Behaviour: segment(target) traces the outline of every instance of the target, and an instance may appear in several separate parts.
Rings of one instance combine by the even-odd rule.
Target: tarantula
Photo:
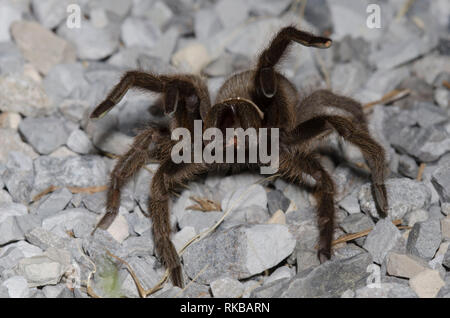
[[[173,163],[170,154],[176,141],[172,140],[171,133],[176,127],[184,127],[193,133],[194,121],[201,120],[205,128],[212,127],[223,130],[229,127],[262,127],[279,129],[279,175],[291,182],[301,185],[309,178],[315,181],[313,193],[317,201],[318,223],[319,231],[318,256],[321,262],[330,259],[335,218],[334,196],[335,188],[331,177],[320,163],[317,148],[318,143],[334,131],[347,141],[359,147],[370,169],[375,201],[382,217],[387,215],[388,205],[385,184],[385,154],[383,149],[370,135],[360,103],[350,98],[337,95],[327,90],[318,90],[301,100],[295,86],[275,68],[293,41],[313,48],[329,48],[333,42],[327,38],[313,35],[290,26],[281,29],[259,56],[257,66],[253,69],[233,75],[219,89],[215,103],[211,104],[207,86],[200,76],[187,74],[159,75],[138,71],[127,72],[102,103],[95,108],[89,118],[100,118],[115,106],[131,87],[162,94],[162,108],[171,121],[167,127],[152,125],[137,135],[129,151],[120,157],[111,175],[107,194],[106,213],[96,227],[107,229],[118,214],[120,203],[121,187],[141,168],[151,159],[160,161],[160,165],[153,177],[148,208],[153,224],[153,235],[157,253],[170,273],[172,284],[182,287],[183,283],[180,259],[170,239],[169,198],[172,190],[196,176],[210,171],[225,170],[233,172],[260,167],[263,163]]]

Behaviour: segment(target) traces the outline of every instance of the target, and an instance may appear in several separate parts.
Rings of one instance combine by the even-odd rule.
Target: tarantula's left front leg
[[[175,164],[170,160],[163,162],[153,177],[151,188],[151,197],[149,200],[149,206],[150,216],[152,220],[153,228],[153,237],[156,250],[166,268],[169,270],[172,282],[175,286],[182,287],[184,284],[179,256],[170,238],[171,233],[169,207],[169,196],[171,191],[178,185],[189,180],[197,174],[206,172],[206,167],[202,164],[183,164]]]
[[[109,186],[107,194],[106,213],[99,222],[92,233],[98,228],[106,230],[113,222],[117,215],[120,207],[121,188],[131,177],[151,159],[159,157],[158,148],[149,149],[152,142],[160,142],[161,138],[165,138],[157,128],[151,127],[146,129],[135,137],[134,141],[129,151],[120,157],[111,174]]]
[[[322,166],[315,154],[283,154],[280,159],[279,173],[286,179],[298,184],[304,184],[306,175],[311,177],[315,180],[314,191],[314,195],[317,201],[318,222],[319,230],[319,248],[318,255],[319,259],[322,263],[331,258],[331,251],[334,229],[335,218],[334,195],[335,188],[334,183],[331,177]]]

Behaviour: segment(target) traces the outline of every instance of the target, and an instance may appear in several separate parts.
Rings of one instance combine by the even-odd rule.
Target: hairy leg
[[[387,216],[387,212],[389,207],[388,202],[386,188],[384,183],[385,177],[386,162],[385,157],[385,152],[382,146],[371,137],[366,125],[360,125],[356,124],[351,120],[347,118],[339,116],[317,116],[299,125],[285,137],[289,145],[297,145],[298,148],[307,151],[310,143],[321,134],[322,129],[324,131],[331,128],[335,130],[346,140],[357,146],[361,151],[371,171],[372,183],[373,183],[375,200],[380,210],[380,215],[383,217]]]
[[[355,123],[366,126],[366,119],[364,115],[362,105],[358,102],[351,98],[334,94],[333,92],[326,90],[318,90],[302,100],[298,108],[299,112],[299,121],[301,122],[320,115],[337,115],[341,112],[344,111],[346,115],[349,115],[355,118]]]
[[[316,36],[306,32],[298,30],[294,27],[290,26],[282,29],[273,39],[267,49],[263,51],[259,58],[254,81],[257,93],[257,94],[271,99],[276,93],[277,87],[277,81],[276,73],[274,69],[276,65],[280,60],[291,43],[296,42],[306,46],[321,48],[327,48],[331,46],[332,41],[328,38]]]
[[[169,199],[170,192],[177,186],[182,183],[189,180],[197,174],[206,172],[205,166],[201,164],[174,164],[171,160],[163,162],[153,177],[151,188],[151,197],[149,200],[149,209],[152,220],[153,228],[153,236],[156,250],[166,268],[169,270],[172,283],[176,286],[182,287],[184,284],[179,256],[170,238],[171,230],[170,226]]]
[[[297,184],[304,183],[305,174],[310,176],[314,179],[316,183],[314,187],[314,195],[318,204],[317,209],[318,215],[319,237],[319,246],[318,257],[322,263],[331,258],[331,245],[333,237],[335,219],[334,196],[334,183],[330,176],[321,165],[315,153],[311,154],[305,154],[301,155],[297,154],[286,154],[281,157],[279,171],[283,177]]]
[[[357,146],[361,151],[371,171],[372,183],[373,185],[375,201],[379,208],[381,217],[386,217],[389,208],[386,189],[384,182],[385,182],[386,163],[385,152],[382,146],[372,138],[369,132],[365,126],[360,126],[355,124],[351,121],[343,117],[337,116],[330,116],[326,119],[344,139]]]
[[[149,149],[152,142],[160,142],[159,138],[163,137],[155,128],[151,127],[146,129],[135,137],[133,144],[127,153],[120,157],[111,174],[107,196],[106,209],[106,213],[102,218],[92,233],[98,228],[106,230],[112,223],[117,216],[120,206],[121,189],[126,182],[141,168],[151,159],[158,158],[158,150],[157,146],[153,149]]]
[[[110,111],[114,106],[120,102],[123,97],[130,88],[137,88],[147,90],[158,93],[164,93],[164,107],[167,114],[173,113],[176,109],[178,102],[183,101],[190,112],[196,111],[201,101],[207,104],[209,103],[209,97],[202,82],[193,76],[185,75],[155,75],[150,73],[138,71],[130,71],[125,74],[117,85],[112,90],[104,101],[97,106],[91,114],[90,118],[100,118]],[[205,102],[206,96],[208,100]]]

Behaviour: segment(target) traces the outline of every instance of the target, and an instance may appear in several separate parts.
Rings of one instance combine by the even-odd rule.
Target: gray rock
[[[152,21],[142,18],[132,17],[128,17],[122,25],[121,30],[121,36],[122,40],[127,47],[133,46],[137,45],[151,48],[154,47],[161,36],[161,33],[159,29]]]
[[[48,0],[42,1],[36,0],[32,0],[31,4],[34,14],[40,23],[40,24],[49,29],[52,29],[57,26],[66,18],[67,14],[67,7],[71,2],[68,0],[59,1],[61,0]]]
[[[223,212],[213,212],[191,211],[187,211],[184,215],[179,222],[179,227],[182,229],[186,227],[193,227],[196,233],[201,233],[206,230],[210,228],[223,216]]]
[[[370,63],[380,69],[390,69],[409,62],[426,53],[436,47],[438,43],[437,35],[429,33],[424,36],[420,36],[415,30],[415,25],[403,23],[392,23],[389,28],[387,36],[390,38],[382,44],[378,50],[372,52],[369,57]],[[392,30],[392,28],[396,28],[398,30]]]
[[[411,211],[406,214],[405,214],[404,218],[403,218],[407,225],[412,227],[415,223],[420,222],[426,221],[429,217],[429,215],[428,211],[421,209],[417,209],[412,211]]]
[[[441,212],[445,215],[450,215],[450,203],[444,202],[442,203],[441,204]]]
[[[357,187],[364,184],[368,180],[366,176],[346,164],[340,164],[334,171],[332,175],[336,188],[335,200],[339,201],[351,193]]]
[[[131,0],[98,0],[93,2],[89,2],[88,6],[90,10],[103,9],[115,14],[120,17],[124,17],[129,14],[131,9],[133,5],[133,1]]]
[[[114,131],[106,135],[95,134],[93,137],[93,144],[100,149],[105,152],[117,155],[122,155],[129,150],[131,145],[133,141],[133,138],[126,135],[120,132]]]
[[[368,72],[365,66],[361,62],[354,62],[339,64],[335,67],[331,76],[331,84],[334,91],[338,93],[346,95],[350,95],[354,93],[363,85],[365,81],[368,77]],[[344,81],[341,79],[343,78],[347,79]]]
[[[164,274],[164,268],[159,266],[158,266],[156,258],[152,256],[148,255],[144,257],[137,257],[135,256],[127,258],[126,260],[130,265],[133,269],[138,277],[140,277],[141,283],[145,289],[149,289],[155,286],[161,279]]]
[[[443,72],[450,73],[450,63],[447,56],[445,56],[434,54],[429,54],[413,63],[412,70],[415,74],[417,74],[422,78],[429,84],[433,84],[438,75]]]
[[[35,212],[37,214],[44,217],[52,215],[56,213],[65,209],[72,199],[73,195],[67,188],[63,188],[57,190],[40,202]]]
[[[20,131],[28,142],[40,153],[45,155],[50,153],[60,146],[66,143],[69,133],[68,129],[65,125],[63,121],[55,117],[42,117],[38,118],[26,118],[22,120],[19,126]]]
[[[445,280],[445,286],[441,288],[436,298],[450,298],[450,279],[448,276]]]
[[[213,281],[210,285],[213,296],[217,298],[236,298],[241,297],[244,292],[244,285],[236,279],[225,277]]]
[[[208,264],[207,268],[197,277],[197,281],[201,283],[208,283],[218,278],[227,276],[236,279],[240,279],[252,276],[274,266],[291,254],[295,246],[295,240],[289,232],[286,226],[275,224],[267,225],[239,226],[214,233],[191,245],[187,248],[183,256],[186,272],[189,277],[194,277]]]
[[[8,203],[12,203],[13,202],[12,198],[9,193],[5,190],[1,189],[0,192],[0,205]],[[0,186],[0,188],[3,188],[4,184],[1,183]]]
[[[10,42],[0,42],[0,74],[19,74],[23,72],[24,63],[24,59],[20,51],[14,43]],[[9,31],[8,34],[9,37]]]
[[[450,268],[450,249],[448,249],[444,256],[443,262],[442,263],[445,267]]]
[[[416,162],[413,158],[409,156],[404,154],[404,155],[399,156],[399,161],[398,172],[407,177],[412,178],[416,178],[417,176],[418,170],[418,166]]]
[[[9,244],[2,252],[0,256],[0,268],[5,269],[11,269],[17,264],[19,260],[25,257],[25,256],[19,248],[13,247],[8,246],[13,244]]]
[[[370,51],[369,43],[360,37],[355,38],[351,36],[347,35],[340,41],[333,42],[333,47],[334,59],[338,62],[343,63],[357,60],[364,63],[364,64],[368,64],[367,57],[369,55]],[[308,8],[308,4],[305,11],[305,15],[307,19]],[[321,13],[325,10],[317,10]]]
[[[292,1],[288,0],[273,1],[267,0],[251,0],[247,2],[250,7],[250,12],[256,15],[260,15],[277,16],[284,12],[288,8]]]
[[[11,33],[16,43],[21,50],[25,58],[33,64],[36,68],[38,70],[46,75],[55,64],[75,61],[76,56],[74,48],[66,41],[40,25],[38,23],[29,21],[16,21],[11,26]]]
[[[57,158],[42,156],[38,158],[34,161],[35,179],[32,196],[37,194],[51,186],[58,186],[65,187],[69,186],[76,187],[85,187],[102,186],[107,183],[108,170],[104,160],[101,157],[88,155],[88,156],[79,157]]]
[[[374,226],[374,222],[367,215],[360,213],[356,213],[358,214],[352,214],[348,216],[340,223],[340,227],[347,233],[350,234],[360,232],[371,228]]]
[[[237,0],[222,0],[217,3],[216,8],[215,8],[221,22],[225,27],[234,27],[245,21],[247,19],[249,12],[249,6],[248,2],[241,1]]]
[[[42,290],[46,298],[57,298],[57,296],[67,287],[62,284],[57,284],[59,285],[48,285],[43,287]]]
[[[49,249],[47,248],[51,247],[61,249],[66,246],[66,240],[50,231],[44,229],[40,227],[37,227],[26,233],[25,232],[25,237],[27,241],[43,250]]]
[[[121,248],[119,252],[118,256],[129,257],[133,256],[140,257],[146,256],[154,254],[154,248],[153,239],[150,231],[149,230],[145,232],[144,231],[143,235],[135,237],[131,236],[126,239],[121,245]]]
[[[291,268],[288,266],[283,266],[278,268],[264,281],[264,285],[278,280],[288,278],[288,279],[292,278],[295,274],[295,268]]]
[[[315,250],[311,250],[303,249],[300,246],[298,249],[297,247],[294,253],[296,256],[297,273],[298,273],[304,270],[315,267],[321,264],[317,256],[317,252]]]
[[[76,49],[76,54],[79,59],[90,59],[95,60],[102,59],[111,55],[118,48],[120,35],[119,23],[114,16],[108,14],[106,18],[105,25],[95,25],[95,22],[84,19],[81,20],[82,32],[78,29],[70,29],[66,24],[62,24],[57,30],[57,34],[73,44]]]
[[[363,247],[372,255],[374,262],[382,264],[384,259],[389,251],[394,247],[401,236],[400,231],[396,227],[389,219],[383,219],[379,220],[373,229],[369,234],[366,239]]]
[[[396,87],[404,79],[409,76],[410,72],[408,68],[404,66],[396,68],[389,70],[379,70],[373,73],[366,83],[365,87],[371,92],[376,93],[380,97],[392,90],[392,87]]]
[[[14,21],[18,21],[22,19],[22,12],[12,4],[7,2],[2,2],[0,5],[0,10],[1,14],[0,21],[0,42],[7,42],[11,41],[10,30],[11,25]]]
[[[290,200],[279,190],[273,190],[267,193],[268,208],[269,212],[271,215],[277,211],[277,210],[281,210],[284,212],[286,212],[290,204]]]
[[[339,207],[340,207],[350,214],[357,214],[361,212],[361,211],[358,199],[358,189],[354,189],[352,193],[346,196],[346,197],[339,201]]]
[[[387,198],[388,196],[389,208],[387,214],[391,220],[400,219],[408,212],[417,209],[424,208],[426,209],[429,205],[431,197],[431,194],[427,187],[421,182],[405,178],[394,178],[386,180]],[[371,192],[371,184],[369,183],[363,186],[360,190],[358,197],[362,211],[376,218],[380,218]]]
[[[409,287],[401,284],[395,283],[381,283],[379,287],[366,286],[358,289],[355,292],[355,298],[418,298],[417,294]]]
[[[21,152],[13,151],[9,153],[8,160],[6,164],[6,170],[3,174],[3,179],[8,190],[15,202],[20,202],[25,204],[29,203],[31,199],[30,195],[33,187],[34,179],[33,163],[31,158],[25,155]]]
[[[86,102],[81,100],[66,100],[61,103],[59,107],[59,111],[62,113],[65,118],[77,123],[81,121],[90,105]]]
[[[263,187],[258,184],[254,184],[254,185],[242,187],[242,186],[226,194],[221,203],[222,211],[226,212],[229,210],[248,207],[254,205],[259,206],[263,208],[267,208],[267,194]]]
[[[202,8],[195,13],[195,21],[194,28],[196,37],[201,40],[205,40],[214,35],[218,33],[223,28],[222,24],[219,19],[217,11],[211,8]]]
[[[79,208],[75,209],[67,209],[49,217],[45,218],[42,222],[42,228],[46,230],[50,231],[62,237],[67,236],[67,231],[73,231],[76,237],[84,237],[89,235],[95,227],[97,219],[95,214],[90,213],[88,210]]]
[[[25,75],[19,74],[13,74],[8,76],[0,76],[0,110],[6,112],[11,112],[20,113],[26,116],[33,116],[44,115],[52,111],[51,104],[41,84],[37,83]]]
[[[450,161],[446,161],[448,162],[445,162],[436,169],[433,173],[431,181],[433,185],[436,189],[443,203],[444,202],[450,202]]]
[[[0,245],[4,245],[14,241],[23,240],[24,238],[24,234],[20,228],[19,227],[15,218],[11,216],[9,216],[4,219],[4,220],[0,222]]]
[[[48,75],[45,78],[43,82],[45,90],[53,105],[57,105],[63,107],[62,103],[67,99],[84,100],[86,92],[92,88],[84,77],[84,73],[85,69],[81,63],[71,63],[69,64],[59,64],[52,68]]]
[[[88,137],[82,130],[78,129],[73,131],[72,131],[67,140],[67,144],[68,148],[80,154],[85,154],[94,153],[95,149],[92,143]]]
[[[440,245],[442,239],[441,234],[440,220],[436,219],[432,219],[422,222],[416,223],[409,234],[407,242],[407,250],[412,254],[428,260],[434,257],[435,254]]]
[[[285,286],[288,281],[289,283],[289,279],[285,278],[283,279],[277,280],[262,286],[254,288],[251,292],[250,294],[250,298],[272,298]]]
[[[11,298],[28,298],[29,296],[29,288],[27,282],[27,280],[22,276],[14,276],[5,280],[1,285],[1,286],[6,288],[7,290],[8,296]]]
[[[303,271],[299,273],[283,285],[274,295],[274,297],[296,297],[340,297],[341,294],[348,289],[356,289],[364,285],[369,274],[366,270],[369,265],[372,264],[372,259],[369,253],[364,253],[345,259],[332,260],[324,263],[316,268]]]
[[[45,254],[21,259],[18,264],[16,270],[18,274],[26,278],[29,287],[34,287],[48,285],[54,285],[58,283],[63,275],[68,269],[70,262],[70,253],[64,250],[59,250],[51,248]]]

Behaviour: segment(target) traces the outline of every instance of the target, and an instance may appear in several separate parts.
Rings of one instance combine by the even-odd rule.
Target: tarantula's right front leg
[[[129,151],[124,155],[120,157],[111,174],[109,186],[107,194],[106,213],[99,222],[91,234],[93,234],[98,227],[105,230],[112,224],[118,213],[120,206],[121,188],[129,179],[151,159],[158,158],[159,153],[157,147],[150,149],[151,142],[160,142],[161,138],[166,137],[161,135],[157,128],[150,127],[135,137],[135,139]]]
[[[332,41],[327,38],[313,35],[309,33],[296,29],[295,27],[290,26],[282,29],[274,38],[267,49],[263,51],[259,58],[255,78],[255,85],[257,93],[259,96],[267,98],[271,98],[276,94],[277,88],[277,77],[274,69],[276,65],[280,60],[291,43],[296,42],[306,46],[318,48],[327,48],[331,46]]]

